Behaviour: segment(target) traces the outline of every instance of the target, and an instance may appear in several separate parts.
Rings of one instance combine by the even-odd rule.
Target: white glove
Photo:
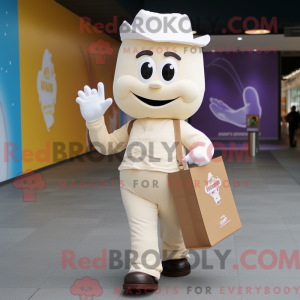
[[[211,160],[212,157],[214,153],[214,148],[212,144],[213,143],[208,143],[203,146],[199,146],[195,148],[188,154],[184,157],[182,159],[183,162],[187,162],[191,164],[194,163],[199,166],[202,166],[208,164]]]
[[[111,98],[105,100],[104,90],[104,86],[102,82],[99,82],[97,86],[99,90],[93,89],[91,90],[89,86],[84,86],[84,92],[80,90],[78,93],[79,98],[77,96],[76,101],[80,106],[80,110],[83,118],[89,123],[97,121],[101,118],[112,103],[113,102]]]

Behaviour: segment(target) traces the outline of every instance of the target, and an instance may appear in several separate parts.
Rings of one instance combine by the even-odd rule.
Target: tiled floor
[[[0,186],[0,300],[73,300],[80,299],[79,295],[73,295],[70,289],[76,280],[87,276],[98,281],[103,290],[103,294],[93,299],[107,299],[128,298],[132,295],[119,294],[119,289],[127,272],[125,264],[125,251],[131,248],[128,222],[123,206],[118,185],[118,159],[110,162],[107,157],[103,161],[93,162],[86,157],[84,162],[74,161],[61,164],[40,172],[47,185],[45,189],[37,192],[35,202],[23,202],[22,191],[13,187],[11,183]],[[237,179],[241,186],[232,189],[243,226],[239,231],[205,252],[192,250],[191,263],[198,265],[189,276],[181,278],[172,278],[162,277],[159,283],[161,289],[155,294],[134,295],[135,298],[158,299],[300,299],[300,273],[299,258],[300,236],[300,151],[279,146],[277,150],[263,151],[249,162],[241,161],[226,162],[227,173],[232,184]],[[92,260],[96,257],[103,257],[103,248],[107,251],[106,268],[97,270],[94,266],[87,269],[81,269],[79,259],[85,257]],[[62,250],[67,250],[75,256],[73,269],[68,265],[64,268],[62,258]],[[253,254],[247,256],[246,263],[256,268],[250,269],[240,261],[246,250],[254,250]],[[286,263],[281,266],[285,252],[289,259],[294,252],[295,259],[289,268]],[[221,265],[217,253],[223,254],[229,249],[229,254],[225,261],[225,265]],[[114,249],[116,254],[120,254],[122,266],[112,262]],[[100,188],[98,184],[102,179],[107,182],[106,188]],[[66,181],[67,187],[59,187],[59,180]],[[86,180],[86,188],[81,187],[81,180]],[[262,260],[263,250],[268,252]],[[113,188],[111,180],[116,180]],[[89,182],[97,187],[89,187]],[[238,269],[232,268],[237,263]],[[268,267],[273,262],[274,266]],[[249,181],[247,188],[245,183]]]

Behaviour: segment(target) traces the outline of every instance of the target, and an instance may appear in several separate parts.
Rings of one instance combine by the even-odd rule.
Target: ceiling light
[[[195,35],[197,32],[198,31],[193,31],[191,32]]]
[[[238,37],[237,40],[242,40],[243,38],[242,37]]]
[[[259,30],[254,29],[252,30],[246,30],[245,33],[248,34],[266,34],[270,33],[270,30],[262,29],[257,29]]]

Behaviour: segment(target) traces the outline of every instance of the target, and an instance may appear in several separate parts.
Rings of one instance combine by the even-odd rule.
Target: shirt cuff
[[[101,117],[100,119],[94,122],[88,123],[90,122],[86,122],[86,125],[89,130],[96,130],[104,124],[104,117]]]

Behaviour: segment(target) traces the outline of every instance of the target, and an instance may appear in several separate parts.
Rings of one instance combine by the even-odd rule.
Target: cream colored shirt
[[[127,130],[129,122],[109,135],[106,127],[103,116],[100,120],[92,123],[86,123],[89,130],[90,138],[97,151],[105,155],[117,153],[126,148],[125,154],[119,170],[128,169],[133,169],[165,172],[170,173],[179,171],[179,165],[176,159],[174,124],[172,119],[154,119],[148,118],[135,120],[129,138]],[[212,142],[204,134],[193,127],[182,119],[180,122],[181,134],[181,141],[184,147],[190,150],[198,146],[194,143],[203,142],[207,145]]]

